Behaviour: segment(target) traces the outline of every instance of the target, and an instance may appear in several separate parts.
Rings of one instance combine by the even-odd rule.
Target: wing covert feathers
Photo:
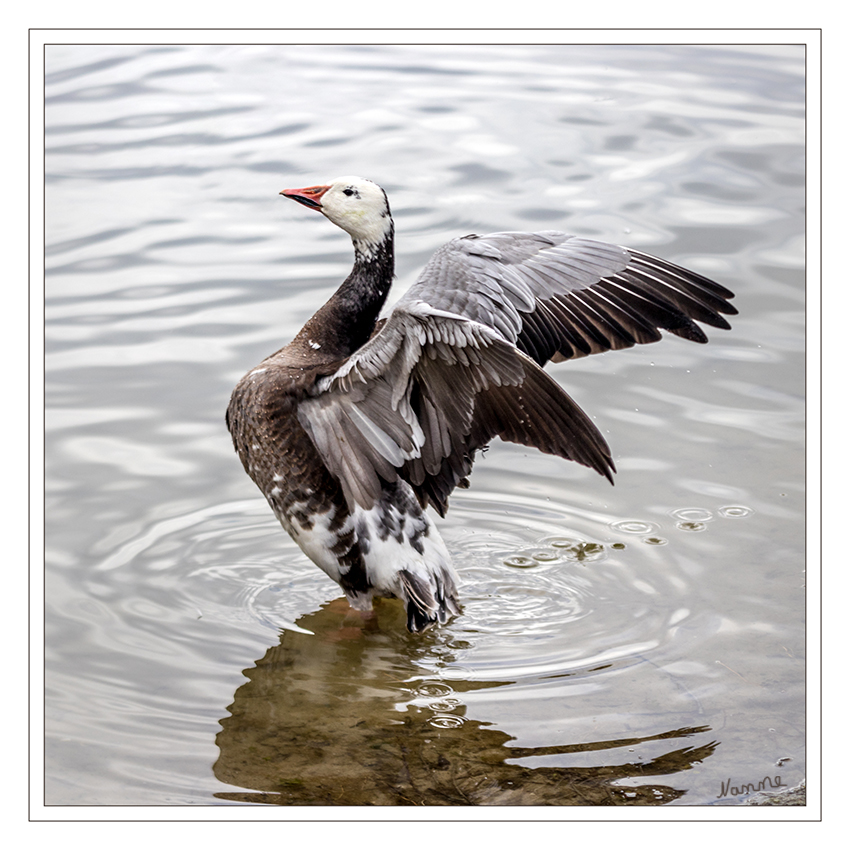
[[[470,473],[476,452],[496,436],[589,466],[610,479],[613,465],[608,447],[594,425],[558,384],[523,353],[490,331],[461,320],[440,319],[418,332],[412,327],[387,362],[384,355],[339,371],[324,382],[320,392],[300,403],[297,416],[331,471],[341,482],[348,501],[369,509],[380,495],[382,484],[400,475],[413,486],[422,504],[430,503],[444,515],[449,495]],[[418,356],[411,356],[409,342],[418,340]],[[377,375],[374,362],[386,363]]]

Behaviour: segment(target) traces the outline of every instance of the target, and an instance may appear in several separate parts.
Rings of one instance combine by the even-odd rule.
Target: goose
[[[417,633],[461,613],[457,574],[428,509],[444,517],[452,490],[467,487],[475,456],[496,437],[587,466],[612,482],[615,467],[609,447],[594,423],[543,368],[544,364],[659,341],[662,329],[698,344],[708,340],[696,321],[715,328],[730,329],[722,314],[734,315],[733,292],[701,275],[636,250],[555,231],[493,233],[458,237],[441,246],[386,318],[378,319],[394,278],[394,226],[386,191],[368,179],[346,176],[325,184],[283,190],[280,194],[318,212],[351,236],[355,263],[347,278],[290,342],[246,374],[233,390],[225,419],[237,454],[279,521],[303,552],[341,587],[351,607],[367,613],[376,597],[396,597],[405,604],[408,630]]]

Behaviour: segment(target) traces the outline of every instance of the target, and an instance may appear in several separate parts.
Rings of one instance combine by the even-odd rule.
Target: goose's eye
[[[344,188],[343,193],[347,196],[353,196],[358,194],[355,189],[349,187],[345,189]]]

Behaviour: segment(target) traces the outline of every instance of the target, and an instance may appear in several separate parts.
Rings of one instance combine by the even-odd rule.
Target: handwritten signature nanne
[[[717,799],[732,796],[740,796],[752,794],[769,789],[774,789],[782,787],[787,787],[781,780],[781,776],[777,775],[772,778],[766,775],[758,784],[748,783],[738,787],[731,784],[731,778],[727,779],[726,782],[721,782],[721,793],[717,795]]]

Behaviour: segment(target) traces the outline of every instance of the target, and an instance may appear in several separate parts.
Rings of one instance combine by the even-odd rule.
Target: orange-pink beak
[[[280,192],[281,195],[294,200],[312,209],[321,209],[320,199],[330,187],[329,185],[321,185],[298,189],[286,189]]]

